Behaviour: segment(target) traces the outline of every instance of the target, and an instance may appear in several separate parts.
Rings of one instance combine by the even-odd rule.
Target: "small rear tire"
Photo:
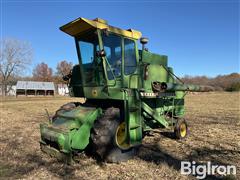
[[[177,119],[177,121],[175,125],[174,132],[174,136],[175,134],[176,139],[181,139],[179,140],[184,139],[188,136],[189,133],[188,126],[188,125],[185,119],[181,118],[179,119]]]

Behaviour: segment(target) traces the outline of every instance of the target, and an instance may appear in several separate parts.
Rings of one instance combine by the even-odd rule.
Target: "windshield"
[[[113,34],[102,33],[102,37],[104,48],[104,50],[106,54],[106,58],[110,65],[110,66],[111,67],[107,66],[107,71],[108,79],[110,80],[114,79],[114,77],[115,76],[116,78],[121,76],[121,70],[122,58],[121,41],[121,37]],[[113,73],[115,75],[113,76]],[[112,69],[112,73],[111,71]]]
[[[78,41],[79,46],[80,50],[80,56],[82,64],[84,76],[84,80],[85,84],[93,86],[100,85],[102,82],[100,80],[102,76],[101,74],[102,74],[101,64],[97,62],[96,51],[99,51],[98,40],[98,38],[97,33],[93,32],[88,32],[90,33],[84,34],[84,36],[79,38]]]

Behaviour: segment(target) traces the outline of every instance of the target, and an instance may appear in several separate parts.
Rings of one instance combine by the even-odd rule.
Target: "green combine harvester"
[[[132,29],[124,30],[108,25],[107,21],[97,18],[93,20],[89,20],[84,18],[79,18],[59,28],[64,32],[74,37],[79,61],[68,75],[64,76],[64,80],[68,81],[70,93],[71,97],[80,97],[86,99],[85,103],[73,102],[63,105],[56,112],[54,116],[49,118],[49,122],[40,124],[41,139],[40,144],[42,151],[68,163],[70,163],[75,155],[83,151],[89,152],[95,157],[108,162],[117,162],[124,161],[134,156],[145,135],[150,131],[157,128],[168,128],[174,132],[176,139],[182,139],[186,137],[188,133],[188,126],[184,117],[184,97],[187,91],[207,91],[211,88],[201,86],[189,85],[184,84],[174,74],[172,68],[168,66],[168,56],[155,54],[150,52],[145,48],[145,44],[148,42],[148,38],[141,38],[141,32]],[[139,51],[137,42],[139,38],[143,48]]]

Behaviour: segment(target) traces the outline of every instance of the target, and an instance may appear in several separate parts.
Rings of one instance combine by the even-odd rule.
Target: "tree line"
[[[55,71],[45,63],[44,62],[40,63],[33,68],[32,76],[26,77],[24,75],[25,71],[31,64],[33,57],[33,49],[31,45],[27,42],[15,39],[3,39],[0,43],[1,47],[0,52],[0,83],[3,95],[6,95],[10,89],[7,87],[15,84],[19,80],[45,81],[49,81],[57,83],[64,83],[62,76],[68,74],[72,68],[73,64],[64,60],[58,63]],[[196,76],[194,77],[190,76],[186,76],[181,79],[186,83],[202,85],[207,85],[214,86],[215,90],[236,91],[240,90],[240,73],[233,73],[228,75],[220,75],[216,77],[212,78],[205,76]]]
[[[61,60],[57,65],[56,70],[54,70],[50,67],[46,63],[42,62],[36,65],[32,71],[32,75],[28,76],[12,76],[12,81],[8,81],[8,85],[12,85],[16,84],[16,82],[20,80],[23,81],[34,81],[49,82],[53,82],[56,84],[66,84],[66,81],[65,81],[61,78],[65,75],[69,74],[73,66],[73,64],[72,63],[65,60]]]
[[[224,75],[219,75],[215,77],[211,78],[206,76],[185,76],[182,78],[181,78],[183,82],[184,82],[187,84],[206,85],[214,87],[215,90],[218,91],[240,91],[240,74],[238,73],[230,73],[232,74]]]
[[[67,83],[61,78],[65,75],[69,74],[73,66],[74,65],[70,62],[65,61],[67,60],[63,60],[58,63],[56,68],[56,72],[54,73],[53,69],[49,67],[46,63],[43,62],[39,64],[34,68],[32,73],[32,77],[23,78],[23,80],[31,80],[36,81],[51,82],[55,82],[56,84],[63,83]]]

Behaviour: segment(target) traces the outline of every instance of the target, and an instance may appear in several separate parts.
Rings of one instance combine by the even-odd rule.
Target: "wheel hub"
[[[116,143],[118,147],[125,150],[130,148],[130,146],[128,142],[125,141],[127,141],[126,132],[125,134],[126,127],[125,122],[121,122],[123,123],[120,123],[116,131],[115,138]]]
[[[185,123],[182,123],[180,126],[180,133],[181,137],[185,137],[187,133],[187,128]]]

